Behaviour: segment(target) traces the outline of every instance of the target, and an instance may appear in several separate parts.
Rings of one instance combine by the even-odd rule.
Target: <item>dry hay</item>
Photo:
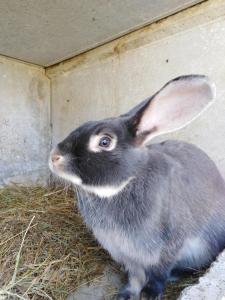
[[[14,186],[0,189],[0,231],[1,235],[0,244],[0,299],[34,299],[52,299],[60,300],[65,299],[68,294],[74,291],[85,283],[92,282],[101,278],[104,269],[106,264],[110,264],[117,273],[120,269],[111,261],[107,253],[101,249],[83,223],[76,206],[74,203],[74,193],[67,189],[60,189],[56,190],[40,187],[24,187]],[[176,297],[184,287],[195,281],[197,277],[195,276],[172,285],[168,286],[164,300],[171,300],[176,299]]]

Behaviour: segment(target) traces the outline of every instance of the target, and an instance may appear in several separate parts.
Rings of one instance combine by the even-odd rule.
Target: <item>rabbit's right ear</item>
[[[202,111],[212,103],[215,96],[215,85],[209,81],[208,77],[201,75],[187,75],[176,78],[169,82],[152,97],[144,101],[134,108],[126,115],[129,119],[128,123],[129,129],[132,133],[136,144],[146,144],[149,140],[158,135],[174,131],[184,127],[197,117]]]

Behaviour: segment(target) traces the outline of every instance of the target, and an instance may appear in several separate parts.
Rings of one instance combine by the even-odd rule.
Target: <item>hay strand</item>
[[[29,223],[29,224],[26,230],[25,231],[18,253],[16,257],[15,269],[11,280],[9,284],[9,286],[13,286],[15,283],[16,277],[18,270],[20,259],[21,253],[25,240],[27,234],[33,221],[35,217],[36,216],[33,216]]]

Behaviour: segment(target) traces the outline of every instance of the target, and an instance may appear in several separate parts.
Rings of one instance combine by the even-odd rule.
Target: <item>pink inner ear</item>
[[[205,78],[192,78],[183,80],[173,81],[164,87],[154,98],[144,112],[138,127],[137,133],[140,134],[149,130],[150,134],[147,136],[147,140],[157,135],[177,130],[183,127],[189,123],[194,119],[212,102],[214,95],[213,88]],[[158,128],[153,131],[152,128]]]

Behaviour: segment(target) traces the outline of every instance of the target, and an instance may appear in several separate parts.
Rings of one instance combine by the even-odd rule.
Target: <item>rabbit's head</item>
[[[112,194],[121,189],[134,177],[140,166],[142,167],[148,152],[145,146],[149,140],[158,135],[174,131],[183,127],[189,123],[194,119],[211,103],[215,96],[215,89],[214,85],[210,83],[207,77],[200,75],[190,75],[176,78],[169,82],[164,86],[155,94],[142,102],[127,113],[121,116],[100,121],[92,121],[84,124],[72,132],[52,150],[49,161],[50,169],[59,176],[74,183],[92,191],[97,187],[102,187],[107,188],[108,194]]]

